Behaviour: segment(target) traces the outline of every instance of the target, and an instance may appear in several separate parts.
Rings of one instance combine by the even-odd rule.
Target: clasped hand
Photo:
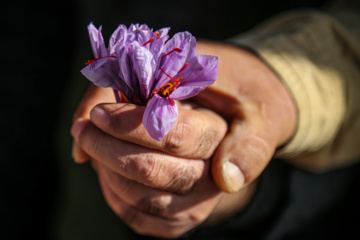
[[[295,126],[295,108],[285,88],[277,78],[256,56],[242,49],[226,45],[203,42],[198,44],[198,50],[202,53],[220,56],[219,77],[215,84],[195,98],[196,108],[191,104],[180,104],[178,120],[172,129],[160,143],[149,137],[141,122],[144,107],[130,104],[102,104],[114,101],[110,90],[96,87],[91,87],[76,111],[72,131],[74,139],[73,156],[76,162],[81,163],[91,159],[91,163],[98,174],[103,193],[109,205],[118,216],[139,234],[170,238],[179,236],[207,219],[208,224],[218,222],[240,211],[250,200],[255,187],[255,179],[259,176],[270,160],[277,146],[285,143],[292,136]]]

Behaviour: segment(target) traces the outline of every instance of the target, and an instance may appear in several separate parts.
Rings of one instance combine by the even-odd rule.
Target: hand
[[[294,133],[296,126],[296,107],[286,88],[274,73],[256,56],[248,51],[238,47],[219,43],[205,42],[198,42],[197,47],[198,54],[207,54],[220,56],[218,78],[216,82],[194,98],[198,104],[213,110],[227,120],[230,126],[230,131],[220,145],[212,159],[212,172],[214,180],[221,189],[227,192],[237,192],[245,185],[250,183],[259,176],[270,160],[276,149],[288,141]],[[92,95],[87,95],[78,110],[76,116],[90,111],[89,106],[94,106],[94,101],[98,103],[105,99],[104,94],[94,94],[95,90],[91,90]],[[75,161],[82,162],[88,159],[75,143],[73,153]],[[97,93],[102,91],[96,88]]]
[[[216,221],[240,211],[251,195],[254,187],[253,182],[262,171],[268,163],[274,152],[276,147],[285,143],[293,134],[296,123],[296,113],[294,105],[286,89],[272,71],[254,55],[244,50],[232,46],[210,43],[200,43],[198,48],[201,53],[212,54],[220,56],[219,77],[215,85],[197,96],[196,101],[222,115],[231,124],[230,132],[221,143],[213,158],[212,167],[212,176],[219,187],[228,192],[238,192],[234,194],[228,195],[220,192],[219,194],[224,195],[209,218]],[[141,137],[144,130],[138,127],[126,132],[129,128],[121,127],[120,136],[116,132],[121,124],[116,121],[111,121],[103,126],[98,122],[97,127],[118,138],[175,155],[191,158],[194,154],[197,158],[196,151],[191,151],[199,145],[194,144],[185,145],[187,138],[169,134],[172,138],[164,138],[167,143],[148,143],[149,138],[143,141]],[[107,91],[93,88],[89,91],[97,91],[97,97],[93,94],[87,95],[78,110],[76,116],[82,116],[86,118],[88,113],[95,104],[108,101],[113,102],[113,99],[109,100],[98,92]],[[81,162],[88,160],[88,156],[75,143],[73,154],[76,161]],[[152,188],[165,189],[160,183],[163,181],[159,178],[157,182],[142,182],[143,184]],[[193,186],[182,190],[186,193],[199,194],[199,192],[193,193],[192,188],[196,189],[198,179],[189,183]],[[88,125],[88,121],[77,121],[73,128],[73,132],[84,127],[79,125]],[[164,176],[170,177],[175,171],[167,171],[163,169]],[[167,144],[174,137],[179,140],[176,144]],[[212,144],[207,147],[213,151],[217,144]],[[112,116],[118,111],[108,111],[108,116]],[[122,172],[120,175],[128,179],[133,179]],[[139,167],[146,166],[146,161],[138,164]],[[199,202],[206,202],[206,199],[198,198]],[[198,202],[191,202],[192,206],[196,206]],[[210,210],[215,206],[210,204]],[[86,146],[79,146],[86,150]],[[74,137],[80,134],[73,133]],[[95,124],[97,120],[91,119]],[[194,129],[199,129],[193,125]]]
[[[186,232],[206,219],[215,222],[234,214],[245,206],[253,192],[253,187],[245,188],[237,194],[228,195],[218,189],[209,175],[209,161],[205,159],[210,157],[218,144],[226,133],[227,125],[222,119],[211,111],[203,109],[180,108],[178,121],[169,136],[159,143],[149,138],[140,122],[144,107],[127,104],[102,104],[94,108],[90,114],[90,120],[76,120],[71,132],[81,148],[93,159],[92,163],[99,176],[104,195],[108,203],[115,213],[137,232],[141,234],[163,237],[176,237]],[[185,158],[187,156],[203,156],[205,160]],[[136,141],[135,145],[128,141]],[[183,157],[173,156],[177,154]]]
[[[194,98],[199,104],[216,112],[228,121],[230,130],[212,158],[212,172],[214,180],[221,189],[228,192],[235,192],[250,183],[259,176],[272,157],[276,148],[286,143],[294,133],[296,126],[296,107],[286,88],[274,73],[256,56],[252,53],[239,47],[219,43],[205,42],[198,42],[197,49],[199,54],[207,54],[219,56],[219,72],[217,81]]]
[[[177,105],[184,110],[179,117],[180,121],[178,121],[170,132],[164,138],[161,142],[152,141],[141,123],[142,117],[142,107],[137,108],[137,115],[129,117],[121,122],[109,118],[108,120],[114,122],[98,123],[103,125],[100,128],[117,138],[144,146],[164,151],[165,152],[184,157],[205,159],[211,156],[223,137],[227,128],[226,122],[211,111],[204,109],[199,109],[196,111],[191,111],[191,117],[187,114],[192,107],[188,104],[183,104],[178,101]],[[79,105],[74,115],[73,120],[80,126],[76,128],[79,132],[82,128],[80,122],[86,123],[86,120],[90,120],[90,113],[96,105],[108,102],[110,103],[115,101],[112,91],[113,90],[91,86]],[[89,160],[89,157],[74,140],[72,153],[74,160],[78,163],[83,163]],[[136,106],[129,104],[118,105],[129,109]],[[190,124],[197,128],[198,132],[190,128]],[[201,131],[201,136],[193,135]],[[216,130],[221,129],[221,134]],[[130,133],[128,129],[134,129]],[[102,110],[100,106],[97,110]]]

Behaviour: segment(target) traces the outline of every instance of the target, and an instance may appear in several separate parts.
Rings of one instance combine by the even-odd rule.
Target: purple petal
[[[195,57],[189,64],[187,68],[183,71],[178,74],[183,77],[183,79],[177,89],[170,94],[171,98],[179,100],[189,98],[194,96],[208,86],[214,83],[217,77],[217,73],[218,57],[206,55],[199,55],[197,58],[197,62]]]
[[[168,53],[177,48],[182,50],[179,52],[173,52],[165,57],[161,60],[160,67],[171,77],[175,76],[178,72],[184,65],[188,57],[188,53],[193,53],[194,49],[189,49],[196,46],[192,43],[192,37],[190,33],[186,32],[181,32],[176,34],[168,41],[166,43],[163,52],[165,56]],[[160,71],[158,71],[157,77],[158,81],[154,89],[160,89],[164,84],[170,80],[168,76]]]
[[[128,29],[128,32],[132,32],[136,30],[139,26],[139,24],[131,24]]]
[[[141,93],[142,99],[147,99],[150,93],[151,88],[153,84],[154,78],[154,73],[156,69],[156,63],[150,51],[144,47],[143,47],[139,45],[135,41],[134,46],[135,44],[134,49],[132,57],[133,69],[138,79],[139,84]]]
[[[112,54],[116,53],[116,47],[120,48],[121,47],[125,44],[125,42],[127,35],[127,29],[125,25],[119,25],[118,27],[113,33],[110,38],[109,43],[109,55],[114,55]]]
[[[126,41],[127,44],[132,44],[133,42],[137,42],[141,45],[145,44],[146,42],[152,38],[152,32],[147,30],[136,29],[128,34]]]
[[[113,70],[112,65],[114,65],[109,62],[114,61],[111,57],[106,57],[95,61],[92,63],[83,68],[81,71],[82,74],[97,86],[104,87],[108,87],[113,85],[114,80],[118,78],[117,75],[116,71]]]
[[[170,97],[173,99],[178,100],[182,100],[190,98],[196,95],[200,92],[204,90],[207,87],[205,86],[196,86],[198,87],[190,86],[192,87],[187,86],[185,87],[180,87],[170,94]]]
[[[167,28],[162,28],[156,31],[157,32],[159,33],[161,39],[162,38],[167,36],[170,29],[170,27],[165,27]]]
[[[147,105],[143,117],[143,124],[145,128],[151,137],[157,141],[161,141],[162,138],[170,131],[172,127],[175,123],[177,119],[178,113],[178,109],[177,105],[171,106],[168,100],[157,95],[154,95],[150,100]]]
[[[108,56],[106,48],[102,35],[101,31],[102,27],[100,25],[99,29],[95,29],[97,28],[91,23],[88,25],[88,29],[91,45],[95,58],[105,57]]]
[[[151,51],[156,61],[157,65],[159,65],[161,60],[160,56],[163,54],[163,50],[165,42],[168,40],[169,36],[167,35],[170,28],[163,28],[157,31],[159,34],[159,40],[158,37],[154,32],[153,34],[154,42],[150,44],[149,50]]]
[[[132,50],[125,47],[121,47],[123,48],[117,48],[118,61],[119,67],[119,76],[132,91],[139,88],[138,87],[138,81],[137,81],[134,73],[132,70],[130,55],[129,50]]]
[[[151,29],[145,24],[143,24],[139,26],[138,29],[143,30],[150,31]]]
[[[186,62],[191,61],[189,60],[193,58],[196,57],[196,41],[195,37],[191,36],[189,44],[190,44],[189,49],[189,51],[187,57]]]
[[[160,56],[161,55],[163,50],[164,44],[168,38],[168,36],[166,36],[159,39],[156,38],[154,42],[152,42],[149,48],[149,49],[153,56],[157,66],[161,65],[160,64],[161,59]]]
[[[218,57],[209,55],[199,55],[197,58],[198,64],[195,63],[193,68],[185,69],[184,71],[179,73],[179,75],[182,75],[184,79],[181,85],[184,86],[199,86],[203,85],[207,86],[212,84],[216,80],[218,73]],[[200,65],[201,67],[198,66]]]

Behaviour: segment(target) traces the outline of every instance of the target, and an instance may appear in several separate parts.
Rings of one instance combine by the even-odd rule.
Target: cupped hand
[[[83,116],[75,120],[72,131],[77,146],[82,149],[84,158],[76,161],[92,158],[92,163],[98,174],[102,189],[106,200],[115,213],[137,232],[141,234],[162,237],[176,237],[186,232],[205,220],[217,222],[236,213],[246,205],[250,198],[254,187],[245,188],[237,194],[228,195],[221,191],[213,182],[209,171],[210,163],[208,159],[213,153],[227,131],[227,125],[223,119],[211,111],[204,109],[193,109],[184,105],[180,106],[178,121],[168,135],[160,143],[149,137],[141,122],[144,107],[127,104],[99,104],[89,112],[88,109],[98,102],[93,102],[92,98],[85,98],[80,106],[76,117]],[[92,87],[89,94],[93,95],[97,90],[97,98],[106,101],[106,90]],[[86,119],[86,114],[90,114],[90,119]],[[104,96],[99,92],[104,91]]]
[[[244,49],[224,44],[202,42],[197,45],[199,53],[216,55],[220,57],[218,78],[215,84],[195,97],[196,103],[213,111],[203,109],[181,108],[177,123],[170,132],[161,142],[154,141],[147,134],[141,123],[144,107],[135,106],[130,104],[101,104],[91,110],[97,104],[107,102],[115,102],[109,90],[92,87],[81,103],[76,113],[72,133],[75,139],[73,154],[75,161],[84,162],[91,158],[94,166],[98,171],[103,190],[109,204],[119,216],[140,233],[160,236],[154,230],[151,223],[161,223],[165,230],[161,234],[166,237],[179,235],[207,218],[216,222],[241,210],[252,194],[254,187],[254,181],[268,164],[276,149],[290,139],[295,130],[296,120],[296,112],[294,104],[286,88],[272,71],[255,55]],[[211,168],[212,172],[211,179],[208,172],[209,163],[206,159],[212,156]],[[236,194],[225,194],[213,185],[212,178],[221,190]],[[174,201],[179,195],[183,201]],[[136,190],[128,191],[130,185]],[[144,213],[150,214],[150,218],[145,217]]]
[[[216,112],[228,122],[229,132],[219,146],[212,158],[212,167],[213,179],[220,188],[227,192],[237,192],[245,185],[254,181],[268,164],[276,149],[286,143],[295,132],[297,114],[295,105],[292,98],[287,89],[274,72],[257,56],[249,51],[239,47],[221,43],[198,41],[197,50],[199,54],[215,55],[220,57],[219,63],[218,78],[215,83],[193,98],[199,104]],[[113,102],[112,94],[99,94],[107,90],[93,87],[82,102],[75,116],[87,116],[91,109],[96,103],[107,102]],[[73,156],[77,162],[87,161],[88,156],[74,143]],[[188,153],[189,150],[180,150],[173,154]],[[172,141],[170,137],[166,137],[167,141]],[[184,156],[196,157],[190,154]]]
[[[81,118],[75,121],[71,131],[76,142],[89,158],[101,162],[125,177],[151,187],[176,192],[186,191],[202,176],[202,162],[211,156],[227,131],[227,126],[224,120],[212,111],[204,109],[195,110],[188,108],[180,108],[178,119],[171,131],[159,142],[152,139],[148,134],[142,124],[142,117],[145,107],[131,104],[117,103],[113,104],[101,104],[92,109],[89,120]]]
[[[142,119],[144,107],[131,104],[107,104],[115,101],[112,90],[98,87],[92,85],[80,103],[74,115],[73,120],[72,135],[76,137],[82,130],[84,125],[90,121],[100,129],[116,138],[146,147],[163,151],[177,156],[198,159],[207,159],[212,155],[227,131],[227,124],[222,118],[208,109],[200,108],[195,109],[189,104],[178,102],[179,110],[179,115],[177,121],[169,133],[159,142],[153,140],[148,134],[142,123]],[[78,163],[82,163],[89,160],[89,156],[76,141],[73,144],[73,158]]]

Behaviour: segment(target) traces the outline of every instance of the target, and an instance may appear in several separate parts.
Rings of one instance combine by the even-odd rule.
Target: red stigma
[[[182,77],[178,77],[178,79],[175,79],[168,74],[161,68],[159,68],[166,76],[170,78],[173,82],[170,81],[164,84],[161,88],[157,90],[152,92],[153,95],[158,94],[162,97],[168,99],[170,105],[173,106],[176,104],[171,100],[170,95],[170,93],[176,90],[176,89],[180,84],[181,79],[183,79]],[[189,64],[185,64],[183,68],[184,68]]]
[[[173,80],[173,81],[178,83],[179,81],[175,79],[169,75],[160,67],[159,69],[167,76]]]
[[[185,63],[184,66],[177,72],[179,73],[185,69],[189,64],[190,63]]]
[[[154,38],[151,38],[151,39],[147,41],[147,42],[142,45],[143,46],[145,46],[149,43],[154,42]]]
[[[170,99],[169,93],[168,92],[167,97],[169,102],[171,106],[174,106],[174,102]]]
[[[160,40],[160,34],[157,32],[155,32],[155,34],[158,40],[159,38]]]
[[[89,60],[84,64],[87,65],[88,65],[96,61],[107,57],[100,57],[95,59]],[[110,56],[108,57],[117,58],[116,56],[115,56]]]
[[[87,65],[88,65],[98,60],[99,59],[91,59],[93,60],[89,60],[84,64]]]
[[[175,51],[180,53],[182,50],[178,48],[175,48],[169,52],[161,57],[162,60],[164,58]]]

